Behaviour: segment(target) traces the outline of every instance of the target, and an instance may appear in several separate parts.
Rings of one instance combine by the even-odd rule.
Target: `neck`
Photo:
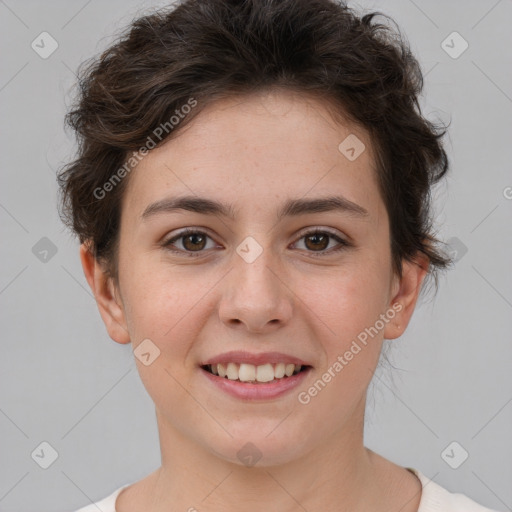
[[[215,510],[238,511],[242,502],[246,512],[259,512],[265,510],[295,511],[300,508],[307,510],[335,509],[339,511],[371,510],[376,501],[376,496],[368,491],[376,488],[375,476],[371,453],[363,444],[362,417],[357,428],[340,429],[333,437],[326,439],[312,451],[285,463],[277,465],[248,467],[225,460],[178,431],[157,413],[162,459],[162,466],[154,473],[148,486],[150,498],[147,509],[156,512],[172,510]]]

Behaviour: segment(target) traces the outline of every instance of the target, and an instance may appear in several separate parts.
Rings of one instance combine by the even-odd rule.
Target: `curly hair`
[[[379,12],[358,15],[341,0],[185,0],[179,3],[139,18],[102,54],[79,67],[79,98],[66,116],[66,124],[75,130],[78,141],[78,156],[60,171],[57,178],[60,189],[59,213],[64,223],[84,242],[88,243],[97,260],[105,263],[107,272],[116,280],[121,200],[129,178],[126,163],[149,139],[193,98],[196,106],[158,141],[158,146],[180,131],[209,104],[217,99],[276,88],[312,95],[333,105],[333,115],[348,119],[367,130],[374,150],[379,188],[389,216],[393,270],[401,277],[403,260],[414,261],[418,251],[429,258],[428,276],[434,276],[437,289],[439,271],[451,263],[449,256],[437,247],[440,242],[432,231],[431,189],[448,171],[448,158],[440,140],[447,128],[432,124],[422,115],[418,99],[423,87],[423,74],[399,28],[376,22],[376,17],[391,18]],[[104,190],[124,165],[123,179]]]

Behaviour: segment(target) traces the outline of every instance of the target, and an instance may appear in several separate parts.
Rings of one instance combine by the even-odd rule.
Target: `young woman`
[[[163,465],[141,481],[126,484],[101,501],[81,509],[107,512],[220,511],[271,511],[472,512],[488,510],[461,494],[450,493],[413,468],[400,467],[363,446],[365,395],[380,357],[383,341],[403,335],[425,283],[450,263],[433,234],[428,192],[447,173],[448,160],[440,142],[443,132],[422,117],[417,103],[423,79],[417,62],[401,36],[371,14],[360,17],[342,3],[329,0],[186,0],[176,7],[136,20],[127,34],[82,72],[80,100],[67,119],[79,136],[79,155],[59,176],[63,218],[79,237],[82,266],[111,339],[122,344],[131,343],[141,380],[155,404]]]

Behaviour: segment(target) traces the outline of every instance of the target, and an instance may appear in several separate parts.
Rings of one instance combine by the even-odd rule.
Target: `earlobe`
[[[404,261],[402,266],[403,270],[401,279],[397,281],[395,288],[396,292],[391,299],[390,306],[396,313],[392,321],[387,324],[384,333],[384,338],[389,339],[395,339],[402,335],[407,327],[412,316],[421,290],[421,286],[427,274],[429,266],[429,262],[426,256],[420,255],[413,261]]]
[[[94,295],[99,311],[108,333],[111,338],[118,343],[125,344],[130,342],[123,304],[118,295],[116,287],[112,279],[106,272],[100,263],[96,259],[86,241],[80,245],[80,257],[85,277]]]

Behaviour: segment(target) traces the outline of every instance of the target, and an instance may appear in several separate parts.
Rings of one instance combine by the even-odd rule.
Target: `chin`
[[[272,428],[268,429],[248,428],[239,430],[232,438],[225,436],[214,445],[211,437],[205,439],[208,449],[217,457],[239,466],[254,467],[270,467],[288,464],[303,456],[307,449],[303,435],[299,440],[293,437],[284,427],[279,435],[277,430],[268,435],[279,422],[274,422]]]

